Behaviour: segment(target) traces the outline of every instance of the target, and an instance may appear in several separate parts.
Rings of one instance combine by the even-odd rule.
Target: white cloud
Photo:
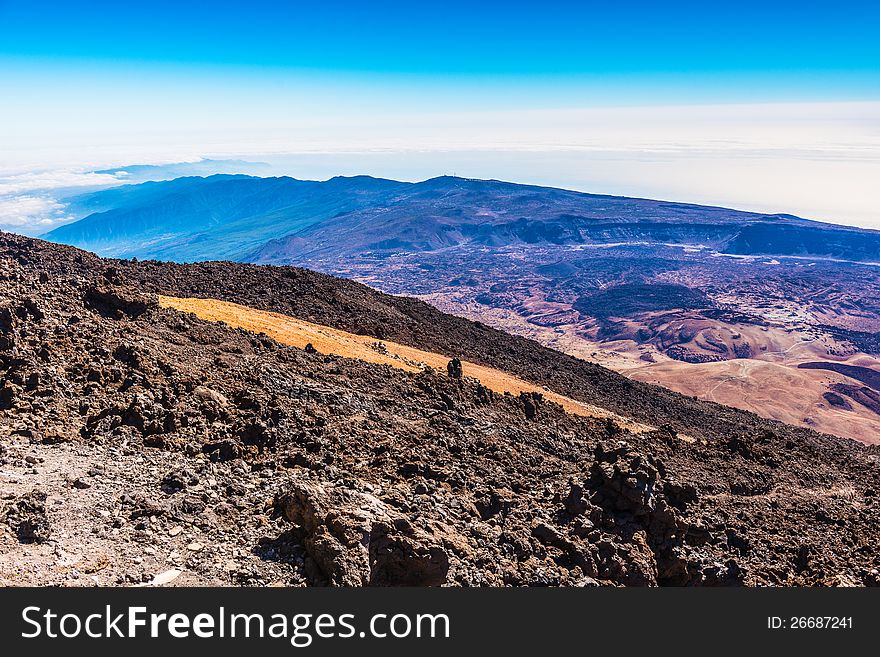
[[[65,213],[65,205],[47,196],[22,195],[18,196],[0,196],[0,228],[12,229],[18,232],[36,233],[46,231],[58,224],[73,219]]]
[[[19,172],[6,175],[0,175],[0,196],[23,194],[34,192],[42,192],[66,188],[95,187],[119,184],[120,180],[115,174],[100,174],[93,172],[67,169],[48,171],[33,171]]]
[[[99,174],[94,172],[71,169],[23,171],[0,175],[0,229],[6,229],[25,234],[37,235],[47,231],[60,224],[71,221],[77,218],[66,213],[66,204],[59,198],[81,191],[87,191],[120,184],[120,177],[114,174]]]

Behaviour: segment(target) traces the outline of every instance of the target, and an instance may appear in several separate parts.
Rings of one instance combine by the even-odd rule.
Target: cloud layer
[[[30,234],[46,231],[59,224],[72,219],[65,214],[65,205],[51,198],[43,196],[22,195],[18,196],[0,196],[0,229],[7,229]]]
[[[28,171],[0,176],[0,228],[30,235],[36,235],[47,231],[56,226],[76,218],[66,212],[67,204],[61,200],[64,196],[78,192],[119,184],[121,181],[119,176],[64,169],[52,171]]]
[[[873,192],[880,175],[880,102],[699,105],[466,111],[399,109],[395,112],[369,112],[360,107],[336,108],[325,115],[294,112],[288,117],[277,107],[268,110],[220,107],[199,130],[181,130],[181,124],[144,119],[149,132],[137,131],[128,123],[140,117],[127,115],[122,123],[110,120],[94,131],[54,137],[51,145],[36,138],[20,138],[20,149],[0,152],[0,168],[18,169],[20,173],[0,175],[0,224],[34,232],[66,220],[63,208],[54,205],[73,191],[123,183],[122,177],[87,170],[144,162],[165,162],[202,157],[252,157],[275,164],[272,173],[321,180],[336,175],[366,174],[415,181],[446,173],[563,187],[582,191],[674,200],[768,212],[787,212],[813,219],[880,229],[880,196]],[[53,162],[59,163],[57,170],[45,170]]]

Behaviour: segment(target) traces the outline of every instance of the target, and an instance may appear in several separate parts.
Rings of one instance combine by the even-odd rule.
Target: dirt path
[[[289,566],[261,556],[255,546],[263,536],[269,540],[283,530],[269,521],[260,501],[272,497],[280,483],[237,468],[233,463],[216,464],[165,450],[134,450],[122,445],[109,446],[75,442],[46,446],[6,432],[0,426],[0,440],[5,448],[4,466],[0,470],[0,516],[7,505],[36,492],[44,496],[47,540],[39,542],[18,541],[13,533],[0,531],[0,586],[152,586],[211,586],[247,583],[262,585],[273,583],[295,584]],[[188,488],[186,494],[211,500],[214,509],[227,498],[225,490],[231,480],[243,490],[242,510],[231,522],[212,513],[176,520],[168,509],[184,495],[168,496],[159,485],[164,473],[184,467],[199,473],[199,484]],[[143,504],[143,514],[132,518],[132,510]]]

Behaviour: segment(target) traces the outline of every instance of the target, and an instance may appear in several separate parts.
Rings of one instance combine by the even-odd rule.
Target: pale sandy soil
[[[72,442],[46,446],[9,434],[3,426],[0,435],[7,449],[6,462],[0,469],[0,507],[36,490],[46,493],[46,513],[51,532],[47,541],[40,543],[21,542],[9,531],[0,531],[0,586],[213,586],[234,584],[240,572],[266,572],[278,582],[287,582],[289,568],[260,558],[252,549],[259,536],[274,536],[281,530],[267,523],[266,514],[243,514],[235,530],[221,531],[196,521],[173,522],[166,514],[130,519],[131,507],[122,505],[122,495],[159,501],[169,498],[160,488],[162,474],[176,467],[192,467],[194,460],[182,454],[163,450],[129,450],[125,446]],[[202,483],[190,493],[208,495],[216,504],[227,499],[224,490],[232,468],[229,464],[214,464],[198,458],[206,472]],[[278,483],[248,472],[234,472],[235,480],[245,486],[253,499],[271,498]]]
[[[722,362],[691,364],[669,361],[626,371],[627,376],[641,381],[663,385],[682,393],[733,406],[795,425],[808,426],[817,430],[870,443],[880,443],[880,417],[854,402],[853,411],[834,408],[822,397],[831,383],[853,382],[845,376],[825,370],[810,370],[758,360],[737,359]]]

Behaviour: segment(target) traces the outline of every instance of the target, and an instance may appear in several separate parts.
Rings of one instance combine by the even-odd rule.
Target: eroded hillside
[[[687,395],[736,406],[770,418],[866,442],[880,443],[880,407],[877,388],[830,368],[835,366],[862,367],[880,373],[880,266],[804,258],[730,258],[711,251],[674,246],[629,244],[609,247],[567,247],[535,245],[513,249],[447,249],[436,253],[398,254],[383,258],[372,256],[322,264],[325,269],[397,294],[413,294],[446,312],[480,321],[610,368],[638,380],[659,384]],[[800,366],[813,362],[827,363],[827,369],[805,370]]]

